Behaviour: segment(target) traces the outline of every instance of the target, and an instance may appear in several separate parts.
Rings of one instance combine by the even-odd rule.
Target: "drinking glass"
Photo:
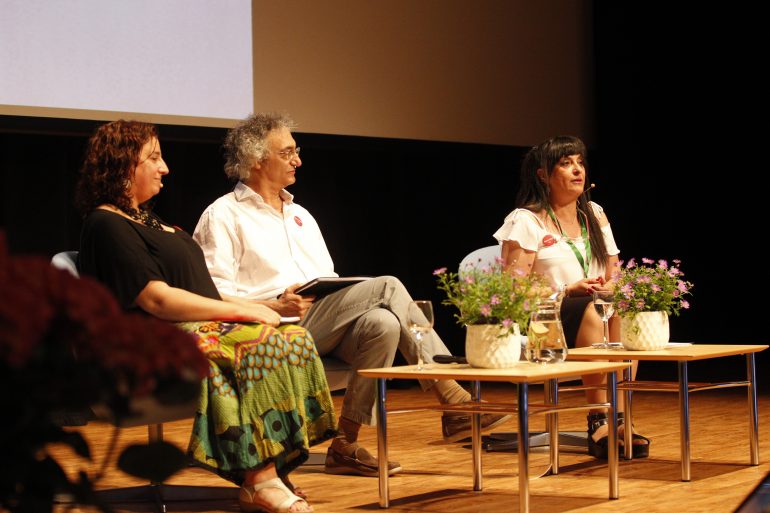
[[[603,323],[603,343],[602,347],[606,349],[610,348],[608,322],[614,311],[614,293],[610,290],[595,290],[593,293],[593,304],[596,311],[600,317]]]
[[[425,368],[422,353],[422,341],[425,335],[431,331],[434,321],[432,305],[431,301],[427,300],[416,300],[409,303],[408,310],[407,323],[410,331],[414,336],[417,343],[418,360],[416,370],[420,371]]]

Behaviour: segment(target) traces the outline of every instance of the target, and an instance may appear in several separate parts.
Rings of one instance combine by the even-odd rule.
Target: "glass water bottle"
[[[527,334],[526,357],[529,362],[544,364],[563,362],[567,356],[567,346],[560,318],[561,294],[540,300],[536,310],[531,313]]]

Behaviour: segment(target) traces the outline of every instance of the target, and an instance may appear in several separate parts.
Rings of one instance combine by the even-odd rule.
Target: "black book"
[[[299,287],[295,291],[296,294],[306,296],[314,295],[318,298],[337,291],[341,289],[369,279],[371,277],[356,276],[358,277],[319,277],[308,282]]]

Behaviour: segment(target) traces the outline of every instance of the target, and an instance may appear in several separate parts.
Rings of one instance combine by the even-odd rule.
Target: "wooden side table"
[[[568,361],[558,364],[540,365],[523,362],[509,369],[481,369],[463,365],[452,364],[444,365],[434,364],[418,372],[415,366],[405,366],[362,370],[358,371],[363,376],[377,379],[377,423],[379,470],[379,505],[384,508],[389,508],[389,487],[387,467],[388,457],[386,393],[386,380],[394,378],[405,379],[449,379],[471,381],[473,400],[467,404],[441,405],[428,409],[443,411],[458,411],[472,414],[472,443],[474,491],[482,491],[481,456],[481,438],[480,413],[516,413],[518,421],[519,500],[519,513],[528,513],[529,507],[529,414],[546,414],[556,418],[557,412],[565,410],[586,410],[594,408],[607,408],[609,420],[608,455],[609,499],[618,499],[618,460],[616,436],[617,430],[616,398],[617,390],[616,372],[631,367],[629,362],[588,362]],[[528,404],[528,387],[529,383],[548,382],[555,383],[558,378],[567,378],[596,373],[607,373],[608,403],[603,403],[564,407],[554,404]],[[517,387],[517,403],[480,403],[480,385],[482,381],[497,382],[514,382]],[[558,465],[558,442],[550,444],[552,465]],[[559,438],[553,435],[557,429],[557,422],[549,422],[552,441]]]
[[[734,387],[747,387],[748,391],[750,454],[751,465],[759,465],[758,427],[755,353],[767,349],[768,345],[691,344],[683,343],[672,343],[664,350],[650,351],[635,351],[611,349],[600,349],[589,347],[569,349],[568,360],[597,361],[672,361],[678,364],[678,383],[671,383],[652,381],[632,381],[630,366],[625,372],[625,379],[617,386],[625,395],[626,411],[625,415],[627,425],[632,425],[632,391],[678,392],[680,411],[680,433],[681,481],[691,481],[690,426],[689,393],[712,389]],[[688,362],[737,355],[746,355],[746,380],[717,383],[690,383],[688,377]],[[631,430],[625,429],[625,459],[632,459]]]

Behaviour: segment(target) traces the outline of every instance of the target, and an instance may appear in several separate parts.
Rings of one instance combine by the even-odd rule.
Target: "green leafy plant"
[[[615,308],[619,315],[625,317],[631,317],[640,312],[663,311],[670,315],[678,315],[681,309],[687,309],[691,306],[684,296],[690,295],[693,284],[683,279],[683,273],[679,268],[681,261],[672,259],[672,265],[662,259],[655,261],[648,258],[642,258],[640,265],[632,258],[615,273],[614,279],[615,283],[614,296]]]
[[[447,294],[442,304],[454,306],[460,312],[455,314],[456,321],[462,325],[485,324],[498,324],[503,334],[513,333],[515,322],[523,333],[526,330],[531,312],[536,308],[540,297],[552,293],[546,278],[533,273],[528,275],[505,272],[501,259],[497,259],[493,264],[484,266],[470,265],[459,273],[447,272],[446,268],[436,269],[433,274],[437,277],[438,289]]]

